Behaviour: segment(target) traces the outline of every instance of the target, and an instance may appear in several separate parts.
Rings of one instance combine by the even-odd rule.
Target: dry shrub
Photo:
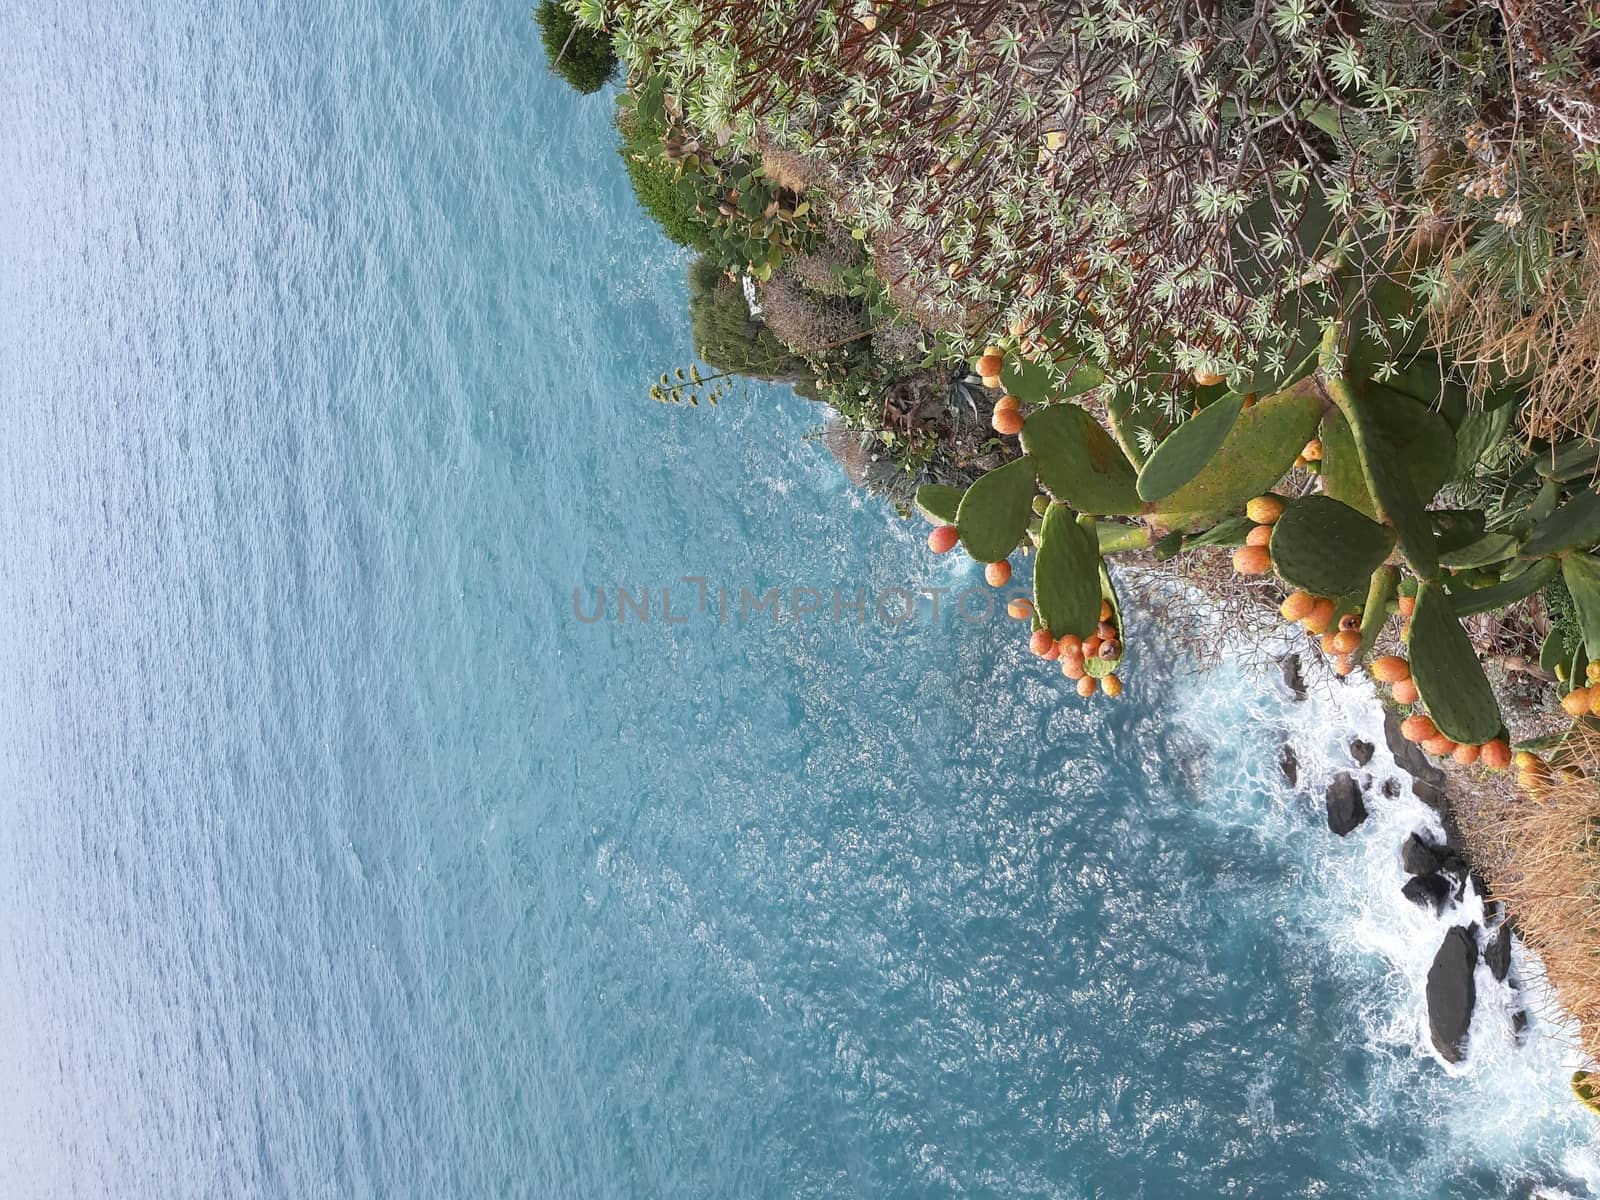
[[[843,343],[860,331],[858,318],[848,305],[807,291],[795,278],[783,272],[761,287],[763,318],[772,334],[798,354],[814,354]]]
[[[1150,553],[1116,560],[1136,568],[1151,627],[1182,654],[1194,673],[1209,672],[1226,659],[1243,662],[1251,668],[1264,668],[1272,657],[1268,649],[1273,635],[1285,627],[1277,609],[1287,591],[1274,575],[1242,576],[1233,570],[1230,547],[1197,547],[1163,562]]]
[[[1600,1058],[1600,781],[1600,735],[1582,730],[1575,735],[1570,761],[1583,775],[1557,774],[1549,787],[1531,793],[1512,786],[1505,776],[1478,775],[1469,782],[1464,771],[1452,787],[1456,813],[1475,862],[1490,874],[1497,898],[1505,902],[1524,945],[1538,954],[1564,1011],[1575,1021],[1574,1040],[1589,1057]]]
[[[787,258],[787,272],[808,290],[823,296],[842,296],[848,293],[848,283],[842,278],[843,272],[863,261],[860,253],[852,254],[848,248],[832,244],[823,244],[813,251],[798,253]]]
[[[874,354],[883,361],[896,364],[906,364],[919,360],[924,352],[924,332],[919,325],[901,321],[883,322],[875,327],[872,334],[872,346]]]

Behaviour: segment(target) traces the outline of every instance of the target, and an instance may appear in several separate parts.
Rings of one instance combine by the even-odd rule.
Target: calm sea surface
[[[1342,843],[1275,772],[1277,742],[1292,736],[1313,784],[1341,761],[1340,731],[1371,718],[1357,697],[1291,708],[1249,675],[1197,683],[1147,633],[1125,701],[1087,707],[1030,662],[1005,622],[728,619],[695,612],[696,576],[715,589],[956,587],[978,579],[847,485],[813,439],[820,411],[777,389],[750,389],[714,410],[667,409],[644,398],[654,375],[689,358],[682,260],[635,209],[612,144],[607,98],[578,99],[546,74],[526,3],[0,3],[0,1196],[33,1197],[665,1197],[695,1200],[836,1197],[1525,1197],[1538,1185],[1587,1196],[1597,1127],[1563,1095],[1570,1054],[1546,1020],[1517,1048],[1504,995],[1488,992],[1467,1071],[1451,1076],[1420,1046],[1420,978],[1445,926],[1400,901],[1396,846],[1428,814],[1397,800]],[[573,591],[652,588],[651,621],[576,621]],[[686,624],[661,620],[662,586]]]

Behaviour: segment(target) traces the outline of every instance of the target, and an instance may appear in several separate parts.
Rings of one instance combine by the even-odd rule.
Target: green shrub
[[[610,38],[604,33],[580,25],[575,17],[554,0],[542,0],[535,13],[546,55],[552,67],[569,85],[582,94],[591,94],[602,88],[615,74],[618,62]]]
[[[714,239],[711,231],[697,211],[697,198],[692,185],[681,180],[676,167],[662,156],[664,131],[660,125],[640,119],[631,105],[624,102],[618,104],[615,122],[621,136],[619,151],[640,205],[657,223],[668,238],[677,244],[704,253],[714,251]]]
[[[720,371],[729,371],[756,378],[801,380],[810,378],[805,362],[788,351],[765,326],[751,317],[741,285],[730,279],[712,258],[701,256],[689,267],[689,307],[695,351],[704,362]]]

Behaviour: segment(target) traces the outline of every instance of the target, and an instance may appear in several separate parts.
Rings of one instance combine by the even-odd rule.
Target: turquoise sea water
[[[548,78],[522,4],[98,5],[81,1],[0,10],[0,882],[0,1194],[9,1197],[1187,1197],[1490,1197],[1591,1193],[1596,1129],[1562,1095],[1572,1056],[1547,1017],[1516,1047],[1503,995],[1487,994],[1467,1070],[1450,1074],[1421,1048],[1420,977],[1445,925],[1399,901],[1395,847],[1428,814],[1399,800],[1342,843],[1275,773],[1276,744],[1291,735],[1312,779],[1337,766],[1341,730],[1371,718],[1358,695],[1291,707],[1249,675],[1207,687],[1178,672],[1152,635],[1123,704],[1084,706],[1028,661],[1004,622],[752,621],[575,620],[573,589],[672,587],[677,613],[694,607],[689,575],[734,588],[964,587],[977,579],[846,484],[813,440],[819,412],[778,389],[751,389],[716,410],[668,410],[643,398],[651,378],[688,357],[681,260],[634,208],[610,140],[606,99],[580,100]]]

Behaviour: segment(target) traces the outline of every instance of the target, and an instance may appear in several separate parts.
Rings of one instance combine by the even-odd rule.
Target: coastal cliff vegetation
[[[1470,797],[1470,847],[1600,1057],[1600,866],[1592,841],[1600,772],[1600,8],[1551,0],[1395,4],[1313,0],[1053,4],[1018,0],[570,0],[567,11],[621,61],[620,150],[646,211],[698,257],[690,272],[697,363],[665,372],[650,394],[662,402],[715,402],[738,377],[787,380],[830,411],[828,441],[854,479],[931,522],[930,549],[970,554],[997,587],[1028,559],[1033,593],[1010,604],[1036,654],[1085,696],[1119,694],[1128,628],[1109,563],[1123,560],[1199,588],[1273,633],[1294,622],[1336,676],[1367,672],[1399,717],[1404,735],[1450,768]]]

